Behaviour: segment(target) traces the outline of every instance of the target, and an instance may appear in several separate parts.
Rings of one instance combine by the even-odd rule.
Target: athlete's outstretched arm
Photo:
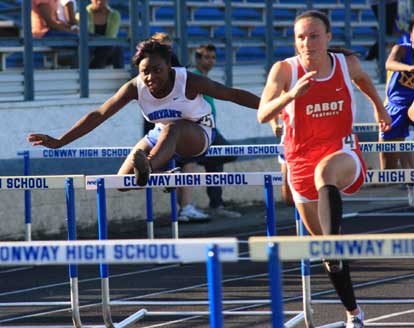
[[[364,93],[373,105],[375,118],[377,122],[380,126],[381,131],[389,131],[391,123],[391,119],[388,113],[384,107],[382,100],[379,95],[372,81],[366,72],[363,70],[357,57],[353,56],[347,56],[346,59],[350,76],[355,85]]]
[[[259,105],[260,98],[252,93],[248,91],[240,89],[228,87],[222,84],[209,79],[209,78],[189,72],[187,72],[187,79],[186,96],[192,99],[198,94],[204,94],[212,97],[217,99],[229,101],[236,103],[240,105],[255,109],[257,109]]]
[[[265,87],[263,91],[257,116],[259,122],[262,123],[268,122],[276,118],[282,109],[297,97],[306,93],[312,85],[312,78],[317,72],[309,72],[298,80],[293,88],[289,90],[291,78],[291,73],[290,64],[284,61],[280,61],[273,65],[268,77]]]
[[[106,120],[117,112],[133,99],[137,99],[137,91],[135,79],[132,79],[123,85],[116,93],[97,109],[85,115],[74,124],[70,129],[57,139],[44,134],[28,134],[27,141],[31,142],[33,146],[41,145],[50,148],[58,148],[66,145],[90,132]]]
[[[409,65],[405,63],[402,62],[403,58],[404,58],[406,53],[406,49],[404,46],[400,45],[394,45],[389,55],[385,64],[385,68],[388,70],[393,71],[398,71],[400,72],[405,71],[410,72],[414,72],[414,65]]]

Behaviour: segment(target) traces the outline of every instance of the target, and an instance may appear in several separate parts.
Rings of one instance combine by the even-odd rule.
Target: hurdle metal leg
[[[221,278],[221,268],[219,260],[219,250],[217,245],[211,245],[207,247],[207,267],[208,289],[209,300],[210,318],[210,328],[223,328],[223,316],[222,301]]]
[[[278,245],[273,243],[269,245],[268,252],[269,278],[270,290],[270,294],[272,314],[272,328],[284,328],[283,306],[283,302],[281,277],[281,273],[279,257],[278,252]]]
[[[177,207],[177,196],[176,189],[175,189],[170,192],[171,217],[172,225],[172,238],[177,239],[179,238],[178,222]],[[175,167],[175,160],[170,160],[169,163],[169,168],[172,169]]]
[[[113,323],[111,315],[110,304],[109,274],[108,264],[102,263],[100,265],[101,285],[102,307],[102,312],[104,323],[106,328],[121,328],[126,327],[133,324],[138,320],[142,318],[147,312],[145,309],[141,309],[136,312],[122,321],[116,324]],[[97,181],[97,198],[98,218],[99,240],[107,240],[107,226],[106,203],[106,197],[104,179],[100,177]]]
[[[302,259],[301,262],[302,286],[303,302],[303,307],[305,323],[307,328],[315,328],[312,315],[313,311],[311,305],[311,293],[310,270],[310,263],[309,259]],[[303,236],[307,234],[307,231],[304,226],[296,207],[295,208],[295,214],[296,232],[298,236]]]
[[[266,209],[266,218],[267,236],[274,236],[276,235],[275,226],[275,212],[274,197],[272,181],[272,176],[270,175],[265,175],[264,180],[265,197]]]
[[[276,236],[276,213],[275,209],[273,188],[272,179],[272,175],[265,175],[264,180],[265,197],[266,205],[266,216],[267,236]],[[299,323],[303,321],[306,316],[303,311],[300,311],[292,318],[285,323],[285,327],[293,327]],[[313,326],[308,326],[308,328],[313,328]],[[272,320],[276,320],[274,317]],[[274,311],[271,312],[274,313]]]
[[[75,264],[70,264],[69,267],[70,289],[72,317],[74,327],[78,328],[82,327],[79,308],[79,300],[78,277],[78,266]],[[76,226],[75,203],[74,191],[73,184],[73,178],[66,178],[66,193],[67,215],[67,224],[68,230],[67,232],[68,240],[77,240],[76,231]]]
[[[152,203],[153,205],[152,196],[152,189],[150,188],[146,188],[146,204],[147,224],[147,235],[148,239],[154,239],[154,231],[153,214],[153,210]]]

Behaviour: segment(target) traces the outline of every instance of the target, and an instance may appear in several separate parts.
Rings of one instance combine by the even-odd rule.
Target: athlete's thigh
[[[356,168],[357,170],[357,164],[352,156],[343,151],[337,151],[327,156],[321,160],[316,167],[315,172],[315,185],[317,190],[323,186],[328,184],[335,185],[341,190],[352,183],[355,178]]]
[[[318,202],[316,201],[311,201],[313,202],[300,203],[296,203],[295,205],[306,228],[311,235],[322,235],[322,231],[319,220],[318,211]]]
[[[174,123],[178,133],[176,148],[176,153],[184,157],[192,157],[198,155],[206,148],[206,144],[208,144],[208,138],[206,133],[200,125],[194,122],[189,121],[185,120],[181,120]]]
[[[410,119],[412,125],[413,123],[414,125],[414,103],[412,103],[408,110],[407,114],[409,119]]]

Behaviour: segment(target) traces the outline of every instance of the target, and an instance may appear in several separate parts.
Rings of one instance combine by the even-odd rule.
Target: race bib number
[[[200,118],[197,122],[199,124],[210,128],[214,128],[215,126],[215,124],[214,119],[212,114],[208,114]]]
[[[358,141],[357,143],[356,136],[353,134],[351,134],[343,138],[343,148],[345,149],[349,149],[353,150],[357,149]]]

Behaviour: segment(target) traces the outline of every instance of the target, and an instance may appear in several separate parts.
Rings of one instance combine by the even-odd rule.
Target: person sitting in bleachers
[[[31,13],[32,29],[32,34],[34,38],[54,37],[59,36],[75,36],[77,32],[77,26],[74,28],[70,25],[61,20],[57,16],[57,4],[55,0],[32,0],[32,9]]]
[[[71,29],[76,30],[78,30],[78,23],[76,17],[76,13],[77,9],[76,2],[75,0],[58,0],[57,3],[57,15],[58,19],[62,21],[71,26]]]
[[[91,35],[98,36],[102,36],[110,38],[116,38],[118,34],[120,26],[121,17],[120,13],[109,6],[107,0],[91,0],[91,3],[87,7],[88,30]],[[108,65],[112,64],[114,68],[124,68],[124,62],[122,48],[118,46],[100,46],[96,47],[90,48],[90,61],[89,68],[104,68]]]

